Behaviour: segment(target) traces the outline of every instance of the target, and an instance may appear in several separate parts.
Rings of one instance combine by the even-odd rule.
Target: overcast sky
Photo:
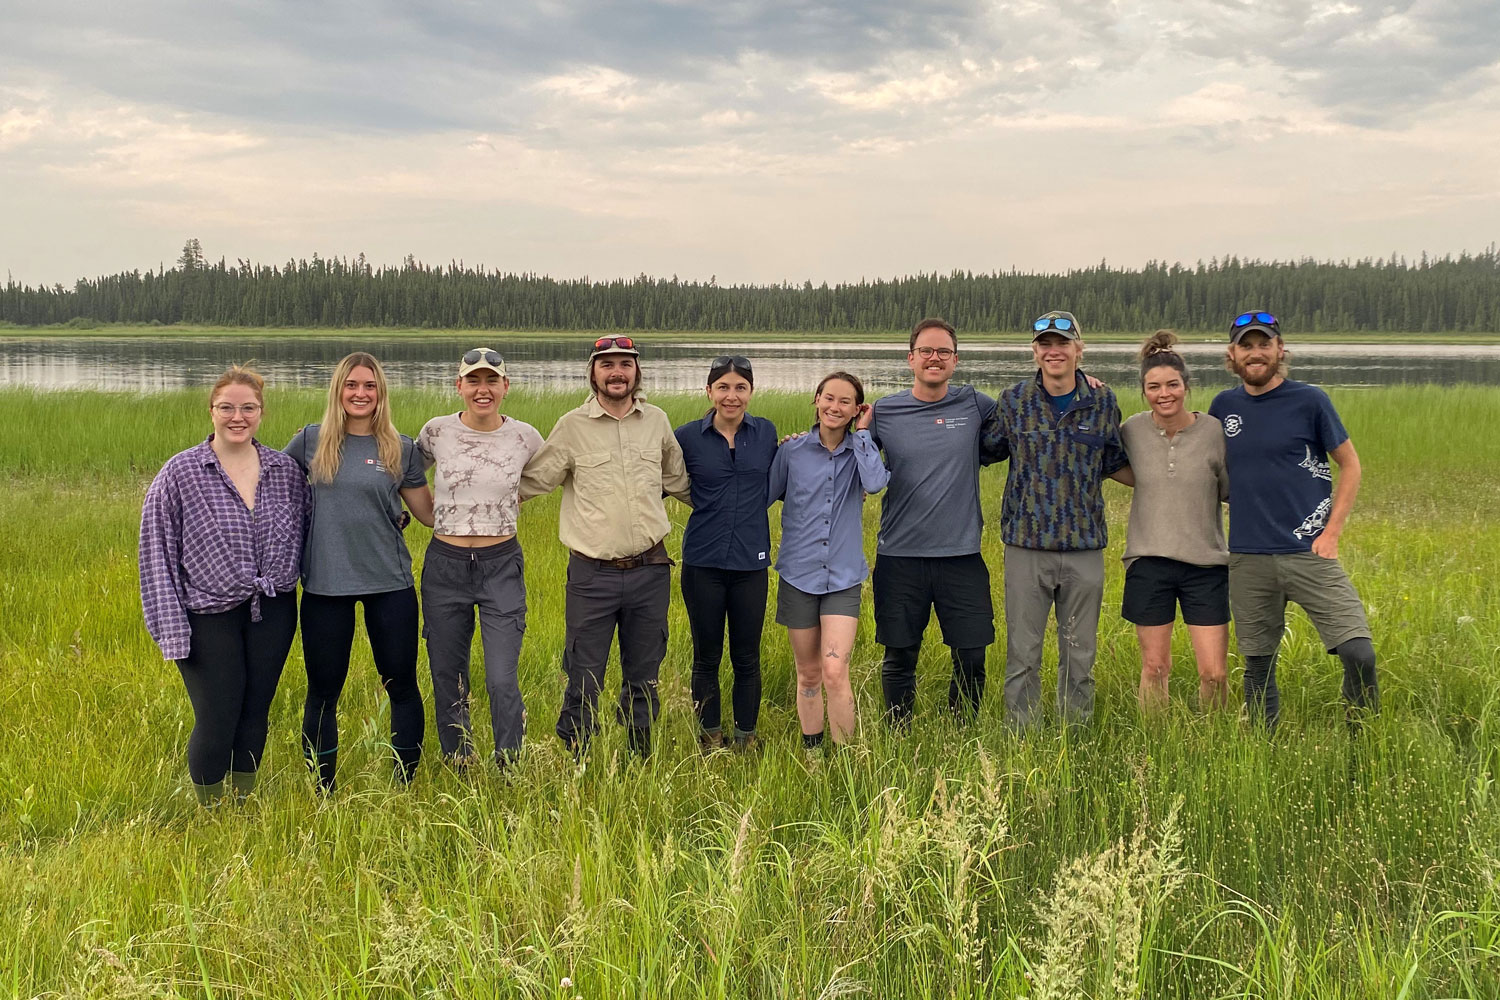
[[[577,278],[647,274],[737,282],[855,280],[931,271],[1048,270],[1215,257],[1336,258],[1482,250],[1500,234],[1500,2],[1484,0],[1371,3],[1282,0],[1147,0],[971,3],[844,0],[818,4],[721,0],[646,3],[254,0],[143,3],[0,0],[0,267],[27,284],[172,264],[187,237],[200,238],[207,256],[275,263],[318,252],[396,264],[405,256]]]

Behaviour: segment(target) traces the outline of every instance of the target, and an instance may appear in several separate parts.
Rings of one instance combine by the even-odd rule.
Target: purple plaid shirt
[[[149,488],[143,506],[139,552],[141,594],[147,628],[166,659],[184,659],[190,654],[189,612],[222,613],[250,599],[252,621],[260,621],[259,597],[294,591],[299,578],[305,516],[308,509],[308,485],[302,470],[291,457],[255,442],[261,463],[253,513],[245,504],[211,448],[210,440],[180,453],[166,463]]]

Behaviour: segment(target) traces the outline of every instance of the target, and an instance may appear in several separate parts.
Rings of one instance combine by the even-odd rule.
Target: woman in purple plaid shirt
[[[253,791],[267,735],[270,706],[296,630],[296,594],[309,489],[302,470],[289,456],[260,444],[254,437],[263,417],[263,377],[247,367],[233,366],[216,381],[209,398],[213,432],[206,441],[171,458],[148,489],[143,509],[139,553],[142,598],[147,628],[166,658],[177,662],[196,718],[188,745],[188,769],[199,801],[208,806],[224,795],[226,774],[237,798]]]

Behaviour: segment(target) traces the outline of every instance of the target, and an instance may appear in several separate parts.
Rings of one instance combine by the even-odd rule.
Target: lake
[[[260,336],[252,332],[245,335],[185,336],[166,333],[158,340],[142,337],[0,338],[0,386],[26,386],[49,390],[81,388],[150,392],[208,385],[231,362],[253,359],[273,386],[325,387],[334,362],[353,350],[367,350],[381,359],[393,384],[405,388],[450,382],[463,352],[485,339],[484,335],[392,338],[332,336]],[[910,384],[903,337],[883,342],[760,342],[732,337],[652,344],[649,334],[643,338],[641,362],[648,390],[689,391],[702,388],[711,357],[732,351],[752,358],[758,388],[811,390],[821,376],[839,367],[855,373],[876,391],[887,392]],[[1292,376],[1328,387],[1361,387],[1414,383],[1500,383],[1500,345],[1448,345],[1372,343],[1291,344]],[[549,389],[583,387],[589,337],[568,334],[551,337],[491,338],[505,356],[513,385]],[[1009,384],[1034,372],[1029,349],[1022,345],[963,343],[956,380],[994,386]],[[1135,385],[1138,370],[1134,345],[1100,344],[1086,347],[1084,369],[1118,387]],[[1222,368],[1224,340],[1180,344],[1198,385],[1210,389],[1234,384],[1234,378]]]

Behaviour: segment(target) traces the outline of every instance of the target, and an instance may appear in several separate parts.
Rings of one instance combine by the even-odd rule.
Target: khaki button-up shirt
[[[671,528],[661,496],[664,492],[688,503],[689,483],[683,456],[665,412],[637,397],[631,410],[622,418],[614,418],[592,395],[583,404],[560,417],[541,449],[527,462],[520,481],[519,495],[522,500],[548,493],[560,486],[563,490],[559,522],[560,541],[571,550],[595,559],[617,559],[641,554],[663,539]]]

